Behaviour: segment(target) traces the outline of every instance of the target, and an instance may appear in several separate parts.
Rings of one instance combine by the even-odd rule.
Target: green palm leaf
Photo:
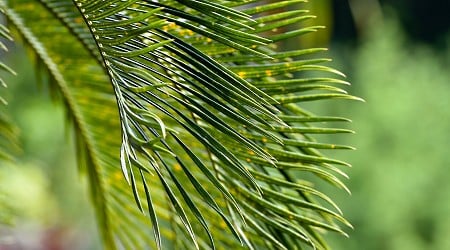
[[[268,4],[264,1],[237,1],[169,0],[161,1],[135,0],[91,1],[77,0],[19,0],[1,4],[10,25],[16,29],[24,41],[35,53],[51,78],[51,89],[60,94],[74,128],[81,169],[88,176],[93,201],[106,248],[146,249],[155,247],[211,249],[236,248],[264,249],[269,248],[292,249],[308,246],[320,249],[328,248],[320,233],[324,230],[346,234],[339,225],[350,226],[332,200],[314,188],[312,183],[300,180],[301,173],[307,172],[340,188],[348,190],[339,178],[346,175],[335,165],[349,166],[344,162],[323,156],[319,149],[353,149],[348,146],[316,142],[309,134],[353,133],[347,129],[309,125],[310,123],[348,121],[339,117],[317,116],[301,108],[297,103],[327,99],[361,100],[348,94],[336,84],[349,84],[337,78],[343,74],[323,64],[330,60],[314,56],[325,49],[306,49],[290,51],[275,50],[277,43],[317,30],[320,26],[292,28],[294,24],[314,17],[304,10],[284,11],[304,1],[284,1]],[[306,77],[305,71],[324,75],[317,77]]]
[[[8,102],[0,95],[0,160],[11,160],[15,152],[19,151],[18,150],[18,142],[16,130],[17,130],[11,122],[4,107]],[[2,24],[0,24],[0,49],[5,52],[8,52],[8,49],[5,40],[10,42],[13,41],[9,29]],[[6,72],[9,74],[16,75],[15,71],[8,66],[2,62],[0,62],[0,71]],[[7,88],[7,85],[4,79],[0,75],[0,88]],[[0,11],[4,12],[2,8]]]

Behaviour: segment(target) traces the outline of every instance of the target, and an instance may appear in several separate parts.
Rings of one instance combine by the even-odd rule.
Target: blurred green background
[[[311,103],[313,109],[325,115],[342,114],[352,118],[351,128],[357,131],[356,135],[337,138],[340,142],[358,147],[356,152],[326,152],[353,164],[353,168],[344,170],[351,176],[346,182],[352,191],[352,196],[325,185],[319,187],[333,196],[355,228],[349,231],[350,239],[332,234],[328,236],[333,249],[393,249],[397,250],[450,249],[450,156],[450,29],[449,4],[447,0],[424,1],[412,0],[379,1],[375,0],[312,0],[313,13],[319,16],[315,22],[327,25],[328,29],[301,39],[294,46],[309,46],[313,44],[330,47],[333,66],[346,73],[352,85],[347,91],[365,99],[367,103],[337,102],[322,104]],[[1,95],[11,104],[6,108],[21,131],[20,138],[23,148],[17,163],[0,165],[0,189],[13,198],[11,212],[17,215],[16,229],[0,226],[0,247],[9,245],[13,249],[48,249],[52,246],[61,247],[53,249],[99,249],[98,238],[83,181],[78,175],[71,138],[62,107],[52,102],[45,85],[36,84],[36,75],[22,48],[17,48],[8,55],[9,65],[16,65],[19,76],[7,79],[9,90]]]

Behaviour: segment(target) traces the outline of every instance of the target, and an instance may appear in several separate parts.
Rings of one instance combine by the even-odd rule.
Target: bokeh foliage
[[[349,213],[349,219],[356,227],[349,240],[341,240],[333,237],[332,245],[336,249],[438,249],[442,250],[450,248],[450,222],[449,218],[450,204],[448,197],[450,193],[448,148],[450,140],[450,73],[448,69],[450,54],[450,45],[437,49],[407,37],[392,12],[386,12],[384,18],[372,25],[366,36],[361,40],[359,48],[342,46],[338,51],[344,52],[337,63],[348,66],[354,91],[367,100],[366,104],[353,106],[337,105],[334,112],[340,112],[345,109],[351,108],[354,129],[359,132],[353,139],[358,150],[356,154],[348,155],[351,163],[356,167],[349,171],[350,179],[348,183],[353,195],[349,197],[338,194],[338,200]]]

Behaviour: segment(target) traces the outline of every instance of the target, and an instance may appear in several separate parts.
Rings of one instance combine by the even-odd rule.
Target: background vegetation
[[[449,172],[450,160],[448,156],[450,119],[450,46],[449,20],[445,20],[445,1],[435,1],[432,5],[419,1],[359,1],[365,4],[342,1],[315,0],[317,15],[323,16],[321,21],[331,27],[330,31],[321,31],[317,36],[304,39],[298,42],[307,43],[312,42],[330,44],[336,68],[346,72],[353,87],[352,93],[365,99],[368,103],[357,105],[343,102],[336,106],[316,107],[330,114],[346,109],[354,121],[352,129],[357,130],[357,135],[345,138],[359,149],[353,153],[341,152],[337,157],[347,159],[355,167],[347,172],[351,178],[347,183],[353,194],[349,196],[343,192],[332,195],[355,227],[349,239],[330,235],[331,244],[336,249],[450,249],[450,193]],[[9,53],[14,64],[23,66],[17,69],[19,74],[10,85],[9,95],[4,96],[10,103],[14,120],[22,132],[20,139],[23,146],[22,158],[19,163],[21,171],[16,171],[16,166],[0,166],[0,188],[6,188],[17,201],[18,206],[10,209],[20,217],[17,229],[0,228],[1,241],[19,241],[22,246],[51,244],[69,249],[98,249],[99,244],[92,218],[92,211],[85,198],[77,173],[71,145],[65,138],[72,136],[64,133],[64,117],[62,108],[52,104],[44,86],[36,88],[34,73],[24,57],[25,52],[16,47],[16,53]]]
[[[332,245],[337,249],[409,249],[413,250],[432,249],[450,249],[450,199],[449,170],[450,160],[448,156],[450,143],[450,49],[449,16],[441,11],[447,4],[442,1],[435,1],[431,4],[420,1],[382,1],[381,14],[372,12],[374,20],[366,25],[364,30],[351,32],[351,23],[347,22],[347,29],[340,28],[332,47],[340,61],[335,64],[345,68],[353,85],[353,93],[364,98],[368,102],[363,105],[344,105],[336,109],[351,109],[354,128],[358,133],[351,139],[358,149],[356,153],[344,154],[355,167],[348,172],[351,178],[348,183],[353,194],[349,196],[340,194],[338,201],[355,228],[349,240],[336,238]],[[338,12],[340,23],[346,23],[343,12]]]

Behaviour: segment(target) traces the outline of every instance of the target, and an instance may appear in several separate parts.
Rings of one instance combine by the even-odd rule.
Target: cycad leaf
[[[345,174],[335,165],[349,166],[345,162],[323,156],[319,149],[352,149],[348,146],[317,142],[309,134],[352,133],[350,130],[317,123],[349,120],[339,117],[317,116],[301,108],[301,102],[335,99],[361,100],[332,85],[348,83],[334,77],[343,77],[342,73],[323,64],[330,60],[314,55],[325,50],[318,48],[287,51],[273,50],[275,44],[317,30],[322,26],[298,26],[298,22],[313,18],[306,10],[285,11],[305,1],[279,1],[271,4],[261,0],[240,1],[168,0],[161,1],[137,0],[75,0],[71,2],[64,0],[18,0],[8,6],[7,16],[44,63],[54,81],[53,90],[61,92],[76,131],[80,155],[83,156],[106,247],[113,250],[116,246],[134,249],[150,247],[162,248],[168,240],[173,248],[238,248],[243,244],[251,249],[283,248],[290,249],[307,245],[320,249],[327,248],[319,233],[325,230],[346,234],[336,222],[349,226],[332,200],[312,187],[313,183],[301,181],[299,173],[308,172],[340,188],[347,189],[338,177]],[[303,73],[311,71],[324,76],[309,78]],[[59,25],[65,29],[50,29]],[[156,243],[149,240],[152,233]],[[143,217],[147,210],[150,218]]]
[[[12,123],[9,118],[5,105],[7,105],[7,101],[0,94],[0,160],[11,160],[14,158],[14,154],[18,152],[19,148],[18,143],[17,133],[17,129]],[[12,38],[10,34],[9,29],[2,24],[0,24],[0,49],[5,52],[9,51],[5,42],[6,41],[11,42]],[[8,66],[2,62],[0,62],[0,73],[3,75],[5,71],[8,74],[16,75],[15,71]],[[0,89],[7,88],[7,84],[0,74]],[[0,4],[0,12],[5,12]]]

